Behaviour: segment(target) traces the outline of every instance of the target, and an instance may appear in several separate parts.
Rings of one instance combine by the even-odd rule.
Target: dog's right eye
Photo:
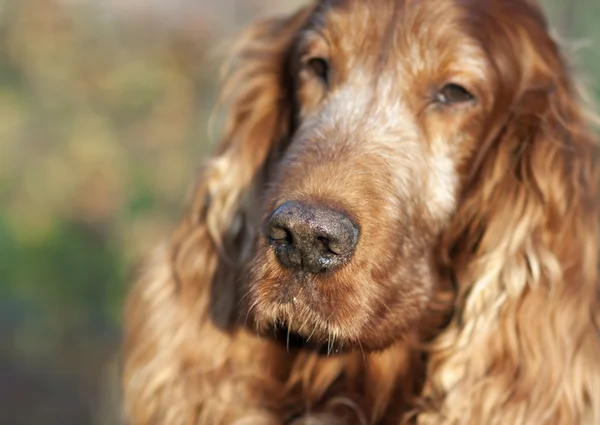
[[[443,105],[451,105],[463,103],[472,101],[475,99],[473,95],[463,87],[457,84],[451,83],[446,85],[435,95],[435,101]]]
[[[317,77],[322,80],[323,83],[326,84],[328,83],[329,75],[329,65],[327,61],[323,58],[315,57],[316,58],[311,58],[307,60],[306,65],[311,72]]]

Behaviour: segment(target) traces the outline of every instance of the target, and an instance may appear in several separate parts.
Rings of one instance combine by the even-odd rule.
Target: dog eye
[[[322,58],[313,58],[309,59],[306,63],[307,67],[320,79],[326,84],[328,83],[329,73],[329,66],[326,60]]]
[[[436,95],[435,100],[439,103],[445,105],[449,105],[468,102],[474,100],[474,96],[463,87],[453,83],[451,83],[444,86]]]

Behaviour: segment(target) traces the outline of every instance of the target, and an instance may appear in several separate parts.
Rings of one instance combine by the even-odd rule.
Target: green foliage
[[[180,212],[200,155],[209,147],[204,126],[208,112],[204,107],[207,77],[216,71],[204,62],[206,33],[198,19],[169,29],[150,17],[138,19],[137,15],[106,17],[93,2],[74,4],[52,0],[7,0],[0,5],[0,220],[0,333],[9,337],[0,341],[0,387],[11,378],[31,386],[43,375],[54,396],[40,398],[32,412],[0,413],[0,424],[39,423],[37,412],[75,411],[69,423],[89,423],[92,404],[99,394],[98,383],[107,363],[117,352],[124,294],[131,265],[167,234]],[[52,413],[45,417],[44,424],[66,424],[63,416]],[[15,403],[33,402],[35,391],[29,387]],[[73,393],[81,398],[73,407]],[[9,371],[20,370],[16,378]]]

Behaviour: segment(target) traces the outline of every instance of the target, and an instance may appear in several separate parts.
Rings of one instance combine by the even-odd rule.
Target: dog
[[[123,380],[125,417],[131,425],[253,424],[590,425],[600,424],[600,287],[598,283],[598,169],[594,116],[578,94],[577,80],[552,37],[541,9],[535,0],[322,0],[311,3],[290,16],[268,19],[251,26],[233,50],[233,68],[223,83],[222,97],[228,108],[220,142],[199,177],[191,205],[171,239],[150,254],[129,296],[126,307]]]

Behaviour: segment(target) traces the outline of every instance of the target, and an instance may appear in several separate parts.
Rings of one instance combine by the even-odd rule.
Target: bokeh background
[[[123,301],[131,264],[175,227],[197,166],[211,147],[205,124],[215,95],[218,67],[227,48],[225,43],[254,17],[289,11],[304,1],[295,0],[0,0],[0,425],[101,425],[118,423],[118,352]],[[587,76],[588,86],[597,99],[600,95],[595,77],[600,73],[600,0],[543,0],[556,31],[577,51],[578,66]]]

